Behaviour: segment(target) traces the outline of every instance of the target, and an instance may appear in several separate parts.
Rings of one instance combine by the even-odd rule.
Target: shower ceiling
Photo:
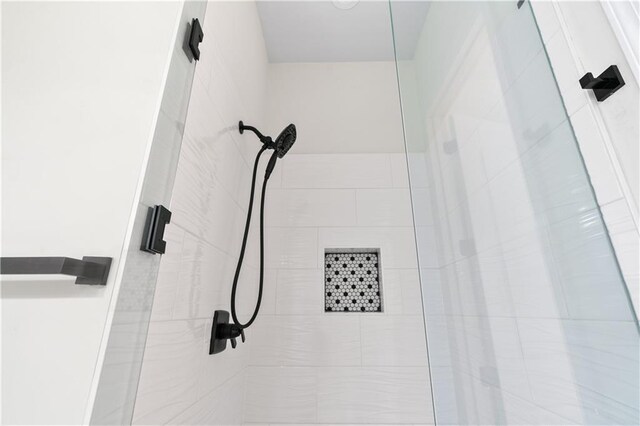
[[[384,1],[361,1],[349,10],[340,10],[330,1],[259,1],[257,5],[270,62],[335,62],[368,61],[389,61],[394,59],[394,54],[388,3]],[[394,2],[394,13],[403,23],[402,28],[396,28],[397,40],[403,40],[398,47],[399,59],[413,59],[415,48],[430,2]]]

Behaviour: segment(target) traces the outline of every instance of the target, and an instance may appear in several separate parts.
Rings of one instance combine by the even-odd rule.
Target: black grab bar
[[[77,277],[75,284],[102,285],[106,285],[112,258],[108,257],[100,257],[84,256],[82,260],[66,257],[4,257],[0,258],[0,274],[18,274],[22,275],[27,274],[63,274]]]

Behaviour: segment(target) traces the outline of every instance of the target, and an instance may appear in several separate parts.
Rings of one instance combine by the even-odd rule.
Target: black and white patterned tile
[[[325,312],[382,312],[382,307],[380,286],[379,263],[378,253],[373,251],[352,251],[348,252],[331,252],[325,253]]]

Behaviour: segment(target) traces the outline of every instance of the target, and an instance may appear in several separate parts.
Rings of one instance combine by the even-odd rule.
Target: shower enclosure
[[[399,89],[401,93],[405,137],[427,336],[435,420],[440,424],[638,424],[638,325],[627,287],[623,280],[608,235],[529,2],[516,6],[516,2],[430,2],[417,44],[408,50],[414,38],[405,29],[413,26],[421,4],[391,0]]]
[[[106,286],[75,286],[75,278],[11,277],[11,262],[2,261],[3,423],[20,424],[427,424],[639,424],[639,348],[635,275],[625,269],[630,256],[621,256],[607,213],[613,204],[639,198],[637,184],[606,203],[598,192],[603,185],[576,122],[576,96],[566,96],[561,83],[572,80],[585,110],[610,108],[604,120],[617,147],[625,133],[638,135],[637,102],[626,110],[620,101],[639,91],[627,65],[618,64],[628,84],[601,104],[579,87],[578,78],[559,74],[539,10],[528,1],[184,1],[168,2],[3,2],[3,144],[3,256],[103,256],[114,258]],[[257,176],[270,175],[264,207],[264,252],[257,225],[245,233],[254,157],[260,148],[253,134],[240,135],[240,119],[269,135],[295,122],[297,142],[292,127],[276,142],[283,159],[259,164]],[[252,318],[261,287],[264,291],[255,323],[222,352],[211,340],[216,311],[229,311],[233,294],[240,321]],[[163,236],[164,254],[140,251],[150,210],[160,205],[172,213]],[[636,140],[619,165],[623,173],[637,178]],[[607,31],[599,26],[586,41],[574,37],[574,43],[590,50]],[[85,52],[80,58],[75,35],[89,32]],[[579,18],[602,7],[598,2],[584,3]],[[636,213],[632,240],[622,242],[638,250]],[[245,236],[243,270],[235,271]],[[260,223],[261,208],[255,207],[252,224]],[[229,336],[241,334],[237,324],[230,324]],[[132,38],[146,49],[131,50]]]

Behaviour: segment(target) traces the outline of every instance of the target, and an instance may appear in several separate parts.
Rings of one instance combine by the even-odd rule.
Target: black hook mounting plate
[[[594,78],[592,73],[587,73],[579,80],[580,84],[583,89],[592,89],[598,102],[602,102],[626,84],[620,72],[616,65],[612,65],[604,71],[598,77]]]
[[[224,338],[220,338],[217,334],[220,326],[227,325],[229,322],[229,312],[221,310],[216,310],[214,314],[211,332],[210,346],[209,350],[209,354],[214,354],[222,352],[226,349],[228,339]]]

